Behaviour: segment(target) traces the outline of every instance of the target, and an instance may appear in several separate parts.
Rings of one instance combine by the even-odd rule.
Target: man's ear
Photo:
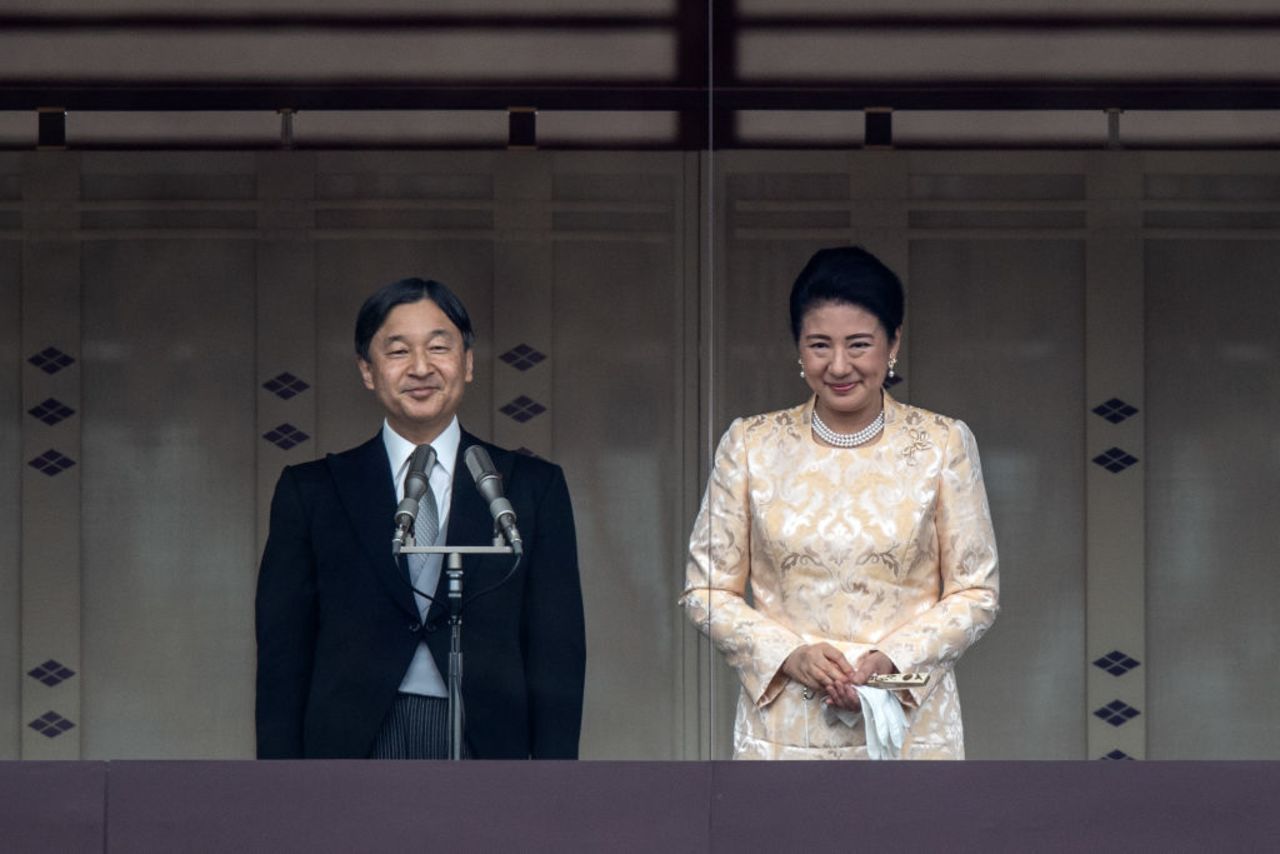
[[[371,391],[375,389],[372,366],[361,357],[357,357],[357,364],[364,386]]]
[[[474,353],[473,349],[467,348],[465,355],[465,374],[464,379],[466,383],[471,383],[473,379]]]

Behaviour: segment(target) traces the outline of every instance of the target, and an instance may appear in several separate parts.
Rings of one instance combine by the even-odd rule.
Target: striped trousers
[[[375,759],[448,759],[448,736],[449,732],[448,703],[446,698],[399,693],[378,734],[368,758]],[[463,758],[469,756],[464,739]]]

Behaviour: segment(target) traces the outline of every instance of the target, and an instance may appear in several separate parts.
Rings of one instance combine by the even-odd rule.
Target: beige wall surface
[[[858,241],[884,257],[908,282],[908,311],[898,397],[967,420],[979,440],[1001,550],[1005,608],[994,628],[958,665],[971,758],[1275,758],[1280,697],[1266,680],[1227,677],[1263,667],[1276,630],[1263,604],[1276,598],[1274,507],[1280,474],[1272,440],[1280,299],[1274,287],[1280,163],[1273,154],[1058,152],[734,152],[726,153],[370,152],[120,152],[0,155],[0,603],[0,757],[244,757],[252,755],[252,592],[270,492],[281,466],[359,443],[378,429],[379,411],[357,382],[350,342],[355,307],[373,287],[407,274],[441,278],[463,295],[479,331],[476,378],[461,412],[468,429],[564,465],[577,512],[590,645],[583,753],[587,758],[713,758],[726,756],[736,680],[676,610],[688,533],[713,445],[731,418],[802,400],[786,318],[786,291],[806,258],[817,247]],[[1193,690],[1184,673],[1216,670],[1215,691]],[[35,364],[50,347],[75,360],[51,372]],[[545,408],[524,422],[507,413],[519,397]],[[306,385],[284,398],[268,388],[285,373]],[[271,443],[286,427],[301,434],[289,449]],[[532,365],[515,357],[521,344],[544,357]],[[1228,722],[1206,737],[1202,724],[1212,714]]]

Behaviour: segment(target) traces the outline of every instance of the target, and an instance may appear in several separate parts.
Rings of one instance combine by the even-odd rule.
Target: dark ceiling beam
[[[1200,81],[1174,79],[1147,81],[1101,81],[1082,83],[1000,79],[993,80],[914,81],[887,83],[850,83],[842,81],[770,81],[757,85],[729,86],[717,89],[713,97],[718,108],[776,110],[829,110],[889,107],[898,110],[1101,110],[1110,109],[1153,110],[1280,110],[1280,79]]]
[[[701,18],[711,17],[716,26],[725,20],[741,31],[814,29],[881,30],[1026,30],[1146,30],[1280,30],[1280,13],[1214,12],[1209,6],[1204,13],[1046,14],[1024,13],[842,13],[832,14],[744,13],[719,0],[678,0],[674,14],[612,13],[535,14],[492,13],[304,12],[219,13],[206,11],[149,13],[123,12],[0,12],[0,31],[55,31],[175,29],[195,28],[208,29],[440,30],[591,30],[668,27],[687,24],[686,12],[694,7]]]
[[[587,85],[555,80],[534,86],[516,83],[478,86],[291,83],[240,84],[181,81],[159,84],[129,82],[70,82],[48,85],[0,81],[0,110],[31,110],[54,105],[70,110],[161,111],[272,110],[352,110],[505,109],[514,104],[536,105],[539,109],[692,111],[706,114],[709,100],[714,110],[862,110],[868,107],[889,107],[899,110],[1084,110],[1113,108],[1139,110],[1280,110],[1280,79],[1237,79],[1211,82],[1172,79],[1146,82],[1104,81],[1078,84],[1028,80],[984,80],[865,83],[846,81],[771,81],[757,85],[706,86],[673,86],[663,82]]]
[[[553,81],[535,86],[524,84],[468,86],[464,85],[413,85],[326,83],[213,83],[202,81],[176,81],[160,84],[130,82],[71,82],[47,85],[0,82],[0,110],[25,110],[55,104],[71,110],[167,111],[272,110],[284,108],[299,110],[372,110],[507,109],[511,104],[534,105],[541,109],[604,110],[679,110],[705,106],[706,88],[671,86],[664,82],[589,86],[567,81]]]
[[[742,31],[775,30],[845,30],[987,31],[994,30],[1047,31],[1077,30],[1082,31],[1134,30],[1153,31],[1186,30],[1207,31],[1238,30],[1255,31],[1261,29],[1280,30],[1280,13],[1219,13],[1207,12],[1203,14],[1158,13],[1136,14],[1077,14],[991,13],[949,14],[922,13],[914,14],[813,14],[799,15],[783,13],[740,14],[736,22]]]

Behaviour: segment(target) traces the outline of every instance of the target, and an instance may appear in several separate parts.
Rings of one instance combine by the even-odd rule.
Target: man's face
[[[461,402],[466,384],[473,380],[473,353],[464,347],[462,333],[430,299],[424,299],[417,302],[401,304],[392,309],[370,342],[368,361],[357,359],[365,387],[373,391],[386,413],[389,424],[400,435],[417,444],[427,443],[440,434],[454,416]]]

